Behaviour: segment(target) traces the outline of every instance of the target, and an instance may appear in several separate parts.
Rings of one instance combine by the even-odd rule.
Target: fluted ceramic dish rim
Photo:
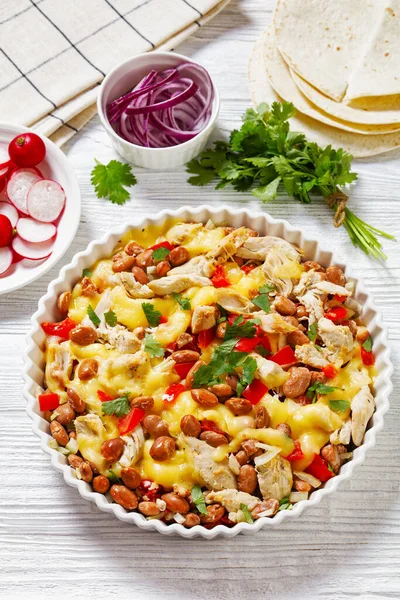
[[[335,255],[321,246],[317,241],[305,237],[301,231],[282,219],[276,219],[265,213],[245,208],[236,210],[225,205],[214,207],[203,205],[198,207],[184,206],[176,210],[164,210],[156,215],[135,219],[105,235],[101,239],[92,241],[85,250],[76,254],[71,263],[62,268],[57,279],[50,283],[46,294],[40,299],[38,308],[31,320],[32,327],[27,336],[27,347],[24,359],[23,378],[25,382],[24,395],[28,402],[27,412],[32,421],[33,432],[40,438],[41,447],[51,458],[52,465],[63,473],[66,483],[77,488],[82,497],[96,504],[101,510],[113,514],[122,521],[135,524],[144,530],[157,531],[166,535],[179,535],[185,538],[202,537],[210,540],[220,535],[230,538],[240,533],[251,534],[264,527],[273,528],[299,517],[305,509],[317,505],[323,497],[336,491],[341,483],[349,479],[355,467],[364,462],[367,450],[376,445],[376,434],[383,428],[383,417],[389,408],[389,396],[393,388],[391,378],[393,372],[387,335],[381,316],[360,277],[355,277],[350,268],[335,259]],[[240,523],[230,528],[220,525],[209,531],[200,525],[189,529],[178,523],[168,525],[158,520],[147,521],[141,514],[127,511],[117,504],[111,503],[106,496],[93,492],[89,484],[77,479],[74,472],[68,464],[65,456],[49,447],[51,437],[48,432],[48,422],[40,416],[36,396],[43,382],[44,359],[42,347],[45,336],[39,323],[58,318],[55,299],[61,292],[71,289],[81,275],[83,269],[90,267],[98,258],[108,256],[123,234],[132,228],[164,223],[173,217],[185,221],[205,222],[210,218],[217,224],[224,223],[234,226],[246,225],[254,228],[261,234],[277,235],[303,248],[307,260],[316,260],[324,265],[337,264],[345,271],[347,279],[356,282],[355,298],[362,304],[362,316],[374,340],[374,349],[378,374],[374,386],[376,408],[362,445],[354,451],[352,460],[342,466],[339,474],[327,482],[324,487],[313,492],[308,500],[297,502],[290,511],[280,511],[273,518],[263,517],[252,524]]]

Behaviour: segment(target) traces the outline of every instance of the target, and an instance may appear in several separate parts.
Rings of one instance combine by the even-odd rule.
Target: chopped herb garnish
[[[240,397],[243,391],[247,386],[251,384],[254,378],[255,374],[257,370],[257,361],[253,357],[247,356],[242,366],[242,374],[237,385],[236,392],[237,397]]]
[[[331,393],[339,388],[331,386],[325,384],[321,382],[316,381],[313,385],[308,388],[307,392],[307,396],[308,398],[312,398],[315,394],[319,394],[323,395]]]
[[[228,312],[222,306],[217,303],[216,306],[219,311],[220,315],[220,317],[217,322],[217,324],[224,322],[227,320]]]
[[[110,327],[114,327],[117,323],[117,317],[115,313],[111,310],[109,311],[104,313],[104,318],[106,322]]]
[[[121,483],[120,482],[120,478],[116,475],[114,471],[110,469],[111,470],[108,470],[106,475],[112,485]]]
[[[87,313],[89,317],[93,324],[97,327],[99,326],[101,321],[100,319],[95,312],[91,305],[88,305],[87,309]]]
[[[82,273],[82,277],[86,277],[90,278],[92,274],[92,271],[90,269],[86,268],[84,269],[83,269]]]
[[[252,301],[253,305],[254,304],[262,310],[267,313],[269,313],[271,309],[270,307],[270,303],[269,298],[267,294],[260,294],[259,296],[255,297]]]
[[[266,283],[268,284],[265,284],[259,288],[259,293],[262,294],[268,294],[270,293],[276,289],[274,285],[272,284]]]
[[[142,308],[147,320],[150,327],[157,327],[160,323],[161,317],[161,313],[154,308],[153,304],[149,303],[142,303]]]
[[[256,346],[255,351],[259,354],[264,357],[267,357],[271,355],[271,352],[266,348],[260,344]]]
[[[183,295],[178,293],[173,292],[172,294],[171,294],[174,300],[178,303],[182,310],[191,310],[191,306],[190,299],[181,296]]]
[[[103,414],[114,415],[117,417],[121,417],[125,415],[130,411],[129,394],[127,393],[113,400],[104,402],[102,404],[102,410]]]
[[[235,319],[235,320],[231,326],[228,322],[224,338],[226,340],[241,338],[251,338],[255,337],[256,333],[256,325],[260,324],[260,319],[249,319],[246,322],[242,314]]]
[[[231,353],[238,340],[236,339],[232,339],[228,340],[225,340],[214,352],[208,365],[202,365],[194,374],[193,388],[207,387],[219,382],[219,378],[223,373],[234,371],[233,362],[236,354],[243,355],[247,353]]]
[[[350,407],[350,402],[347,400],[330,400],[329,403],[329,407],[334,411],[339,412],[343,412],[349,409]]]
[[[318,329],[318,325],[316,321],[315,323],[311,324],[308,329],[307,335],[311,342],[314,343],[316,340]]]
[[[372,340],[371,336],[369,336],[362,345],[362,346],[367,352],[371,352],[372,350]]]
[[[246,504],[241,503],[240,506],[240,508],[244,515],[245,519],[245,521],[249,524],[255,523],[254,522],[254,520]]]
[[[152,258],[155,262],[159,262],[164,260],[168,255],[170,253],[170,249],[162,246],[160,247],[155,249],[152,254]]]
[[[155,357],[159,358],[164,356],[165,352],[162,346],[161,345],[152,335],[146,334],[145,337],[145,342],[144,349],[151,357]]]
[[[199,513],[207,515],[208,513],[206,506],[205,500],[200,485],[196,484],[192,487],[191,494],[191,498],[193,503],[196,507],[199,512]]]
[[[114,159],[110,161],[106,166],[95,159],[96,164],[91,172],[91,182],[95,189],[96,194],[98,198],[106,198],[115,204],[122,205],[130,198],[130,193],[124,188],[135,185],[137,181],[131,170],[131,166]]]

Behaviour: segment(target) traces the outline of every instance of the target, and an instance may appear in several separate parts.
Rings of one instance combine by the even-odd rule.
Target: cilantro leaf
[[[268,294],[270,293],[276,289],[274,285],[272,284],[266,283],[268,284],[265,284],[259,288],[259,293],[262,294]]]
[[[362,345],[362,346],[367,352],[371,352],[372,350],[372,339],[370,335],[364,342]]]
[[[162,246],[161,247],[154,249],[152,255],[152,259],[156,262],[158,262],[163,261],[170,252],[171,251],[167,248]]]
[[[231,326],[228,322],[224,338],[224,340],[228,340],[240,338],[251,338],[255,337],[256,331],[256,325],[260,324],[260,319],[250,319],[245,321],[243,316],[239,315],[235,320]]]
[[[163,348],[159,342],[153,336],[146,333],[145,337],[145,341],[144,350],[152,357],[157,357],[159,358],[164,356],[165,352]]]
[[[182,310],[191,310],[191,306],[190,299],[182,297],[182,294],[173,292],[172,294],[171,294],[174,300],[178,303]]]
[[[316,322],[309,326],[308,330],[307,335],[310,340],[310,341],[314,343],[316,340],[318,330],[318,326],[317,322]]]
[[[191,499],[193,503],[196,507],[199,512],[199,513],[207,515],[208,513],[206,506],[205,500],[200,485],[196,484],[192,487],[191,494]]]
[[[110,327],[114,327],[117,323],[117,317],[115,313],[111,310],[108,311],[104,313],[104,317],[106,322]]]
[[[247,386],[251,384],[254,378],[255,374],[257,370],[257,363],[255,359],[251,356],[247,356],[247,357],[243,364],[242,369],[243,369],[242,374],[237,385],[236,393],[239,398],[243,391]]]
[[[227,320],[228,312],[222,306],[217,303],[216,306],[219,311],[220,315],[220,317],[217,322],[217,324],[219,324],[226,321]]]
[[[329,402],[329,406],[333,411],[342,412],[348,410],[350,407],[350,402],[347,400],[330,400]]]
[[[215,384],[220,382],[218,377],[214,374],[212,366],[208,365],[202,365],[193,373],[193,388],[198,388],[207,387]]]
[[[250,524],[254,523],[254,520],[246,504],[241,503],[240,506],[240,508],[244,515],[246,522]]]
[[[260,294],[260,295],[254,298],[253,297],[252,303],[254,304],[268,314],[271,310],[269,298],[267,294]]]
[[[161,313],[154,308],[153,304],[149,303],[142,303],[142,308],[147,320],[150,327],[157,327],[160,323],[161,317]]]
[[[109,469],[106,474],[107,477],[112,485],[115,484],[119,484],[121,480],[120,479],[115,473],[113,470]]]
[[[212,181],[216,176],[216,175],[213,169],[209,167],[203,167],[199,159],[192,159],[187,165],[187,172],[195,175],[191,177],[187,180],[191,185],[200,186],[206,185]]]
[[[256,346],[255,351],[259,354],[264,357],[271,355],[271,352],[266,348],[260,344]]]
[[[95,312],[91,305],[89,304],[87,308],[87,313],[89,317],[92,322],[96,327],[100,325],[101,320],[100,319]]]
[[[111,415],[115,415],[117,417],[121,417],[125,415],[130,411],[129,394],[127,393],[113,400],[104,402],[102,404],[102,410],[103,414]]]
[[[91,277],[92,273],[92,271],[90,269],[86,268],[84,269],[83,269],[82,273],[82,277],[89,277],[87,278]]]
[[[96,164],[92,170],[91,175],[91,182],[95,189],[96,194],[98,198],[108,198],[112,203],[122,205],[130,198],[130,193],[124,188],[135,185],[137,181],[131,170],[131,166],[116,160],[112,160],[105,166],[95,159]]]
[[[279,176],[272,181],[266,185],[257,187],[253,189],[253,195],[261,199],[263,203],[269,202],[277,197],[278,193],[278,188],[281,181],[281,177]]]
[[[316,395],[314,394],[319,394],[323,395],[331,393],[338,389],[337,387],[330,386],[323,383],[317,381],[313,385],[309,387],[306,394],[308,398],[312,398]]]
[[[234,370],[233,362],[232,353],[233,349],[239,339],[230,339],[224,341],[214,352],[208,365],[202,365],[194,374],[193,387],[197,388],[202,387],[207,387],[219,382],[220,376],[224,373]],[[233,353],[234,354],[245,354],[243,353]]]

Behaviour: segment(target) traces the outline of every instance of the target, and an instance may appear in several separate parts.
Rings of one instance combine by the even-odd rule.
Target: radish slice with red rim
[[[0,248],[0,275],[1,275],[7,271],[11,265],[13,260],[13,254],[10,248],[8,247],[4,247]]]
[[[24,258],[32,260],[40,260],[48,257],[52,252],[54,245],[54,240],[49,240],[44,242],[38,243],[34,243],[28,242],[24,240],[18,235],[12,240],[12,247],[15,252]]]
[[[42,179],[35,169],[28,168],[26,169],[18,169],[14,171],[7,185],[6,192],[9,199],[18,210],[24,214],[28,214],[27,201],[28,193],[33,185]]]
[[[19,218],[19,216],[18,212],[15,207],[11,204],[7,202],[2,201],[1,203],[0,201],[0,214],[4,215],[8,217],[11,223],[12,227],[15,227]]]
[[[28,195],[27,206],[30,216],[39,221],[47,223],[50,223],[56,220],[60,214],[65,204],[65,194],[63,189],[56,181],[45,179],[35,183],[30,190]]]
[[[35,220],[31,218],[19,218],[16,228],[18,235],[24,240],[31,243],[39,243],[44,242],[53,238],[57,231],[55,226],[51,223],[46,223]]]

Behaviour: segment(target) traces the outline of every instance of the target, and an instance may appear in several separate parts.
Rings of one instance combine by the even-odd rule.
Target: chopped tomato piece
[[[106,402],[114,400],[114,397],[111,396],[107,394],[101,390],[97,390],[97,394],[99,398],[102,402]]]
[[[269,358],[272,361],[279,365],[286,365],[298,362],[297,361],[294,351],[289,345],[287,345]]]
[[[365,366],[370,366],[374,365],[375,361],[375,357],[373,352],[372,351],[368,352],[362,345],[361,347],[361,357],[362,361]]]
[[[234,350],[241,352],[252,352],[256,347],[256,346],[260,344],[260,338],[256,337],[252,338],[241,338],[237,343],[234,348]]]
[[[180,394],[186,390],[185,386],[179,383],[175,383],[173,384],[167,388],[162,397],[162,400],[167,403],[171,403],[175,401]]]
[[[243,265],[241,268],[242,271],[246,274],[247,274],[252,271],[255,267],[255,265],[254,264],[251,264],[247,265]]]
[[[319,454],[314,454],[314,458],[312,462],[305,471],[318,479],[322,482],[325,482],[334,476],[334,475],[329,469],[326,462],[324,460]]]
[[[60,399],[58,393],[46,393],[38,395],[38,401],[40,410],[44,412],[44,411],[53,410],[59,407],[60,403]]]
[[[125,435],[136,428],[145,416],[145,410],[135,407],[133,407],[127,415],[118,421],[118,427],[121,435]]]
[[[175,364],[174,369],[181,379],[185,379],[188,373],[195,363],[196,362],[187,362],[189,363],[185,363]]]
[[[68,340],[70,331],[76,327],[76,323],[68,317],[66,319],[60,322],[48,322],[42,323],[42,328],[46,335],[50,335],[59,337],[64,340]]]
[[[334,297],[335,300],[339,302],[345,302],[347,298],[347,296],[343,295],[341,295],[335,294]]]
[[[214,337],[214,330],[215,329],[211,328],[206,330],[198,332],[197,343],[197,345],[201,348],[203,349],[209,346],[212,341],[213,341]]]
[[[333,379],[337,374],[337,370],[335,366],[331,364],[321,368],[325,376],[329,379]]]
[[[168,318],[162,315],[160,319],[160,324],[163,324],[168,322]]]
[[[171,251],[174,247],[171,243],[167,241],[162,241],[164,242],[160,242],[149,247],[148,249],[154,250],[162,247],[166,248]]]
[[[254,405],[258,404],[263,397],[268,391],[268,387],[259,379],[254,379],[250,385],[244,390],[242,395]]]
[[[230,286],[231,284],[227,278],[223,265],[219,265],[215,270],[213,275],[211,279],[213,286],[217,288],[226,287]]]
[[[301,448],[300,442],[296,440],[295,442],[294,440],[294,449],[291,454],[290,454],[284,458],[286,458],[286,460],[291,461],[300,460],[304,458],[304,454]]]
[[[345,307],[339,306],[337,307],[332,307],[329,311],[325,313],[324,317],[334,322],[339,322],[344,320],[347,316],[347,311]]]
[[[206,419],[204,419],[200,422],[201,426],[201,431],[211,431],[223,435],[229,439],[230,437],[226,432],[219,428],[217,424],[214,421]]]
[[[148,498],[149,501],[154,501],[160,497],[164,490],[162,486],[158,484],[151,480],[146,479],[142,479],[139,487],[144,493]]]

